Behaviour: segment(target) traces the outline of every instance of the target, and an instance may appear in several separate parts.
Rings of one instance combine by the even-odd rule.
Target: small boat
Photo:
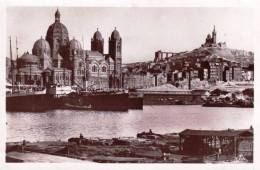
[[[91,105],[85,106],[73,105],[66,103],[64,104],[65,108],[64,106],[65,109],[78,110],[89,110],[93,107]]]

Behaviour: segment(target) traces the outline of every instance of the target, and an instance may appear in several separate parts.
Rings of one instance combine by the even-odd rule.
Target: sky
[[[61,14],[61,21],[68,29],[70,40],[74,37],[83,44],[82,36],[84,39],[84,49],[89,51],[91,47],[90,41],[98,27],[104,39],[104,52],[108,54],[108,39],[115,28],[118,30],[122,39],[122,57],[123,63],[129,63],[153,60],[156,51],[160,50],[170,52],[190,51],[201,46],[205,41],[207,34],[211,33],[215,24],[217,35],[217,42],[226,42],[228,48],[254,51],[253,42],[254,44],[254,14],[252,9],[248,8],[235,7],[231,8],[214,8],[206,7],[202,8],[160,7],[155,8],[153,7],[140,8],[126,7],[125,8],[119,7],[58,7]],[[9,49],[9,36],[12,36],[12,48],[13,56],[16,56],[15,45],[16,36],[18,40],[18,56],[20,57],[23,53],[27,51],[31,54],[34,42],[41,37],[45,38],[49,26],[53,23],[55,19],[54,15],[57,9],[57,7],[7,7],[6,34],[6,42],[7,57],[10,56]]]

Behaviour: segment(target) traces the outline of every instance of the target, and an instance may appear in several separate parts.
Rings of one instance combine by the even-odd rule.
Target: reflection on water
[[[194,106],[144,106],[144,110],[130,110],[125,112],[86,111],[60,110],[49,111],[44,113],[29,113],[7,112],[7,141],[16,141],[27,140],[31,141],[54,140],[68,140],[68,138],[77,136],[81,133],[86,137],[103,137],[136,136],[137,133],[150,130],[151,129],[157,133],[162,133],[179,132],[185,129],[223,129],[232,128],[236,129],[249,128],[253,123],[253,108],[223,108],[203,107],[196,105]]]

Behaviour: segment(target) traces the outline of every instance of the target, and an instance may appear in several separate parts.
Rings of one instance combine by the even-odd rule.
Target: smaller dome
[[[39,62],[39,58],[37,56],[30,54],[27,52],[28,53],[24,53],[19,59],[21,61],[25,63],[38,63]]]
[[[80,42],[74,38],[70,41],[69,45],[70,43],[70,48],[76,50],[81,50],[82,49],[81,46]]]
[[[102,39],[102,35],[98,30],[97,28],[97,30],[94,34],[93,39],[96,40],[102,40],[103,38]]]
[[[111,39],[120,39],[121,38],[119,33],[116,29],[116,27],[114,31],[113,31],[111,35]]]
[[[50,46],[48,42],[44,39],[41,38],[35,42],[33,48],[34,50],[38,49],[42,49],[48,51],[50,50]]]
[[[209,35],[208,33],[207,38],[210,39],[211,37],[210,33]]]

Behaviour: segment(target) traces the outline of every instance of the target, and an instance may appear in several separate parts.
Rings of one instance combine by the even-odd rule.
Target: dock
[[[151,131],[147,132],[138,133],[136,138],[134,137],[121,137],[109,139],[95,138],[84,138],[82,134],[78,137],[71,138],[66,141],[53,141],[31,142],[27,141],[6,143],[6,162],[65,162],[84,161],[102,163],[229,163],[237,161],[243,163],[248,163],[253,162],[253,133],[252,129],[240,130],[226,130],[218,131],[196,130],[187,130],[187,129],[179,133],[156,134]],[[231,142],[236,138],[235,143]],[[217,141],[221,138],[221,142]]]

